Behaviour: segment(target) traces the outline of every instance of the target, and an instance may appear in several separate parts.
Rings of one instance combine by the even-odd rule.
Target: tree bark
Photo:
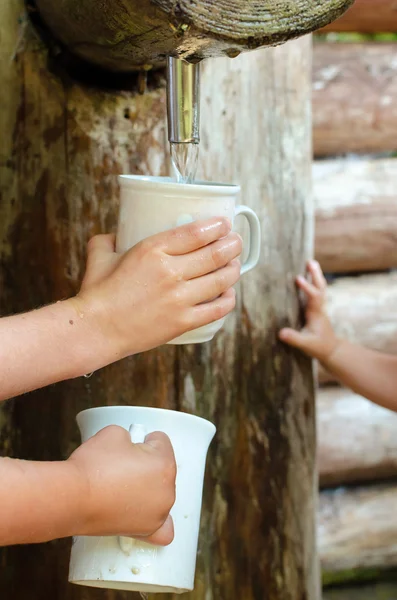
[[[341,278],[328,287],[327,309],[332,323],[338,336],[344,337],[355,343],[359,343],[372,349],[397,355],[397,317],[396,313],[397,299],[397,273],[393,272],[388,274],[364,275],[357,277]],[[319,381],[323,383],[334,381],[334,377],[319,368]]]
[[[394,516],[397,499],[397,484],[374,486],[366,488],[338,489],[333,491],[321,492],[320,499],[318,521],[318,541],[324,580],[327,584],[334,581],[353,580],[363,574],[370,569],[382,571],[388,568],[397,566],[397,548],[396,544],[397,528]]]
[[[397,179],[397,159],[377,160],[357,160],[351,161],[343,160],[315,161],[313,170],[316,213],[316,231],[315,254],[324,271],[330,273],[345,273],[378,271],[397,267],[397,192],[395,183]]]
[[[2,454],[45,461],[66,457],[79,442],[74,416],[80,409],[107,404],[151,405],[188,411],[212,419],[219,429],[209,457],[196,587],[187,598],[199,600],[263,600],[319,599],[314,536],[315,454],[313,385],[310,362],[277,341],[277,332],[282,324],[298,326],[300,312],[293,279],[311,253],[313,218],[310,196],[310,39],[305,39],[278,49],[244,56],[236,61],[222,60],[207,63],[203,72],[202,165],[205,175],[242,182],[244,200],[259,212],[263,222],[263,254],[259,267],[242,281],[238,311],[212,344],[183,348],[169,346],[131,358],[95,373],[91,378],[65,382],[3,405],[0,415],[0,447]],[[25,310],[73,294],[82,275],[86,242],[91,235],[115,227],[118,199],[117,174],[121,172],[154,174],[168,171],[165,125],[165,91],[161,88],[144,95],[102,93],[49,73],[46,50],[28,28],[23,32],[23,2],[3,0],[0,10],[2,48],[0,70],[4,88],[0,96],[1,142],[0,150],[1,314]],[[4,598],[42,600],[55,599],[120,600],[134,596],[67,585],[68,540],[45,545],[3,549],[0,553],[0,596]]]
[[[127,71],[144,66],[156,66],[164,63],[166,55],[173,54],[194,61],[204,58],[226,55],[233,56],[244,50],[251,50],[262,46],[275,45],[311,32],[337,18],[351,5],[354,0],[301,0],[292,2],[288,0],[262,0],[253,2],[248,0],[235,0],[231,3],[212,0],[185,0],[177,3],[173,0],[102,0],[100,6],[96,0],[35,0],[43,18],[60,41],[71,51],[89,61],[115,71]]]
[[[316,156],[326,156],[342,154],[351,152],[362,153],[394,151],[396,147],[397,107],[393,100],[397,93],[397,79],[395,75],[397,56],[397,45],[384,43],[340,44],[319,43],[315,45],[313,81],[314,152]]]
[[[318,390],[317,395],[318,458],[321,487],[346,484],[361,481],[372,481],[395,477],[397,473],[397,414],[378,406],[344,388],[330,387]]]
[[[367,33],[390,32],[397,32],[397,10],[395,0],[376,0],[376,4],[373,0],[357,0],[350,9],[340,18],[331,23],[322,30],[325,32],[354,32]]]

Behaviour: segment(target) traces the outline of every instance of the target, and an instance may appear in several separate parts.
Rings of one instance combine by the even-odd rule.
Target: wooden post
[[[310,199],[310,40],[306,38],[281,48],[205,65],[203,80],[203,138],[201,160],[205,176],[241,181],[244,201],[260,212],[263,228],[263,249],[260,267],[245,277],[239,294],[239,308],[214,343],[188,348],[165,347],[124,361],[93,374],[91,378],[66,382],[5,404],[0,412],[0,450],[5,455],[48,461],[66,457],[79,442],[74,419],[80,409],[103,404],[144,404],[184,410],[213,419],[219,430],[209,458],[196,586],[190,600],[319,600],[314,534],[315,450],[313,385],[310,362],[277,341],[277,330],[284,324],[298,325],[300,311],[293,281],[312,251],[313,214]],[[47,51],[26,24],[23,0],[3,0],[0,6],[1,39],[0,152],[0,298],[2,314],[20,311],[73,294],[82,274],[86,242],[93,233],[114,229],[117,210],[117,173],[165,173],[168,169],[165,124],[165,90],[158,88],[145,95],[99,92],[49,72]],[[70,543],[66,540],[40,546],[3,549],[0,553],[0,598],[8,599],[123,600],[132,595],[71,586],[66,582]]]
[[[356,0],[354,4],[344,16],[334,21],[323,30],[326,32],[355,32],[366,33],[397,32],[397,8],[394,0],[364,0]]]

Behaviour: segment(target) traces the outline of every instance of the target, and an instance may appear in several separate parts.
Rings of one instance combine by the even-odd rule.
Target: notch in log
[[[233,58],[243,51],[279,44],[311,32],[332,22],[353,4],[353,0],[234,0],[228,2],[216,0],[110,0],[34,0],[43,20],[55,36],[69,51],[85,60],[111,71],[126,72],[165,64],[166,55],[176,56],[194,63],[204,58],[226,55]]]

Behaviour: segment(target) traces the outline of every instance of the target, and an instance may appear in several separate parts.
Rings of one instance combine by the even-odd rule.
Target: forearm
[[[54,539],[83,533],[85,512],[83,503],[87,495],[84,489],[84,483],[77,472],[75,466],[67,461],[63,462],[38,463],[6,458],[0,458],[0,546],[20,544],[45,542]]]
[[[62,380],[80,376],[93,371],[117,359],[107,341],[98,328],[93,327],[94,315],[80,310],[74,300],[68,300],[27,313],[0,319],[0,401]]]
[[[323,362],[323,366],[337,377],[345,386],[350,388],[355,392],[386,408],[397,411],[397,357],[380,353],[349,342],[345,340],[340,340],[328,360]]]

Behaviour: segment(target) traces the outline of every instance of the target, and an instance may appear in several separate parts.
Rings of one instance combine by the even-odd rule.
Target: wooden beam
[[[340,18],[334,21],[323,29],[321,32],[352,32],[367,33],[390,32],[397,32],[397,8],[395,0],[356,0],[355,4]]]
[[[72,52],[89,61],[111,70],[127,71],[144,66],[156,66],[164,63],[166,55],[173,54],[195,61],[208,57],[221,56],[235,56],[242,51],[278,44],[313,31],[337,18],[352,4],[353,0],[301,0],[295,3],[288,0],[264,0],[257,2],[242,0],[220,3],[216,0],[185,0],[177,3],[173,0],[104,0],[99,3],[95,0],[34,0],[43,19],[57,38]]]
[[[394,517],[397,503],[397,484],[392,484],[348,489],[341,488],[334,490],[321,492],[318,517],[318,544],[323,572],[323,579],[325,583],[344,580],[353,580],[370,569],[380,571],[397,566],[397,521]]]
[[[330,273],[346,273],[383,270],[397,267],[397,159],[373,160],[341,160],[315,161],[313,168],[314,195],[316,211],[316,231],[315,254],[324,271]]]
[[[370,584],[358,584],[354,586],[344,587],[337,586],[331,589],[326,589],[322,595],[323,600],[396,600],[397,596],[397,584],[394,580],[389,582],[381,582]]]
[[[397,475],[397,414],[376,405],[346,389],[335,387],[328,387],[317,391],[318,461],[321,487],[339,485],[366,480],[367,481],[389,478]]]
[[[337,279],[328,289],[327,309],[336,332],[340,336],[345,337],[353,342],[362,344],[373,349],[397,355],[397,271],[388,274],[366,275]],[[334,377],[319,369],[319,381],[323,383],[333,381]]]
[[[348,153],[361,153],[394,151],[397,147],[397,79],[396,75],[397,61],[397,44],[372,44],[368,43],[356,44],[339,44],[315,43],[313,74],[313,134],[314,152],[316,156],[327,156]]]

